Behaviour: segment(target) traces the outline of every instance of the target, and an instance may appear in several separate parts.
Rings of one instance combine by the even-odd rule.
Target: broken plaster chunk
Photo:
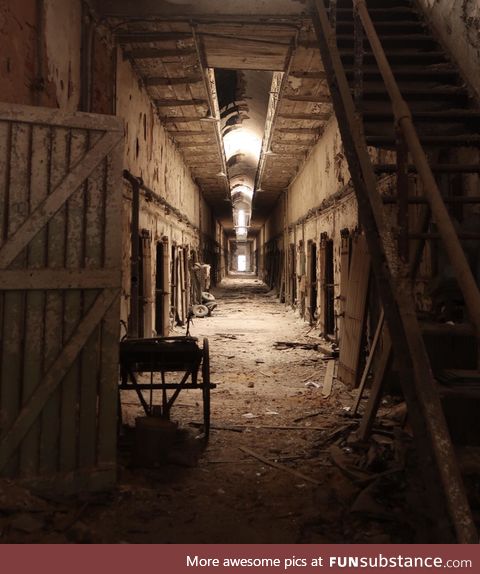
[[[242,415],[245,418],[249,419],[258,418],[258,417],[259,416],[254,414],[250,412]]]

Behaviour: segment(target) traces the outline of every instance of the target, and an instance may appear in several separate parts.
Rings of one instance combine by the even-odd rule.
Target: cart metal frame
[[[186,336],[179,337],[164,337],[133,339],[126,339],[120,342],[120,379],[119,390],[135,391],[147,416],[154,416],[153,397],[153,390],[162,390],[162,404],[160,408],[160,417],[169,419],[171,410],[182,389],[197,389],[202,390],[204,423],[204,435],[208,439],[210,428],[210,390],[217,387],[210,380],[209,344],[207,338],[203,338],[203,348],[199,347],[197,338]],[[166,382],[166,373],[182,373],[181,379],[177,382]],[[138,382],[138,373],[150,373],[150,382]],[[150,405],[144,398],[142,391],[150,391]],[[154,382],[155,373],[160,373],[160,382]],[[169,389],[174,391],[169,397],[167,393]],[[201,378],[197,375],[201,367]]]

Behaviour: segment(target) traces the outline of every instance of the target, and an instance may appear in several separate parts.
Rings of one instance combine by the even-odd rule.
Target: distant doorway
[[[325,257],[324,280],[324,325],[325,333],[329,335],[335,335],[335,322],[334,299],[334,247],[332,239],[325,242]]]
[[[309,264],[310,265],[309,274],[310,291],[309,298],[309,304],[310,324],[314,324],[316,320],[317,316],[317,306],[318,302],[317,299],[318,295],[317,290],[317,246],[314,242],[310,243]]]
[[[237,264],[237,268],[239,272],[246,272],[247,264],[246,255],[238,255]]]

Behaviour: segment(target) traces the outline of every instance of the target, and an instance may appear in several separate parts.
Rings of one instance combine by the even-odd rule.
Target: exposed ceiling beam
[[[326,79],[326,73],[323,71],[308,72],[300,71],[292,71],[291,73],[290,71],[290,76],[297,78],[304,79]]]
[[[144,80],[146,86],[152,87],[157,86],[164,86],[187,85],[202,82],[202,76],[186,76],[184,77],[173,78],[163,77],[149,77]]]
[[[318,103],[331,103],[331,99],[330,95],[326,94],[322,94],[320,95],[287,95],[283,96],[283,99],[289,101],[301,102]]]
[[[216,150],[216,143],[214,142],[197,142],[186,144],[180,143],[179,141],[178,145],[179,145],[181,149],[196,148],[201,148],[202,150],[206,150],[210,149],[213,152],[217,151]]]
[[[284,134],[300,134],[298,135],[307,134],[314,134],[318,133],[319,129],[320,128],[278,128],[278,132]]]
[[[164,58],[171,57],[179,57],[187,55],[191,55],[196,54],[195,48],[162,49],[156,48],[141,48],[137,49],[132,49],[124,52],[124,57],[132,59]]]
[[[301,120],[322,121],[326,121],[330,118],[332,114],[326,113],[315,114],[303,113],[291,113],[293,114],[285,113],[280,113],[278,117],[281,119],[296,120]]]
[[[162,122],[166,124],[179,123],[185,123],[196,122],[202,120],[202,116],[161,116]]]
[[[190,137],[201,136],[210,137],[214,134],[209,133],[208,131],[196,130],[181,130],[177,131],[171,131],[169,132],[171,136],[176,137]]]
[[[157,107],[174,107],[189,106],[193,106],[208,105],[207,101],[202,99],[198,99],[186,100],[176,99],[170,98],[172,99],[154,99],[153,101]]]
[[[220,123],[220,112],[217,94],[214,70],[208,67],[205,51],[203,44],[197,33],[196,27],[193,25],[191,29],[194,41],[198,60],[202,70],[205,89],[208,98],[210,115],[215,122],[214,126],[214,130],[217,146],[217,152],[221,159],[222,167],[221,171],[227,175],[223,180],[223,186],[225,191],[226,197],[229,197],[230,191],[230,184],[228,176],[227,164],[226,160]]]
[[[157,32],[145,31],[129,32],[121,31],[116,34],[115,37],[120,44],[133,43],[146,43],[153,42],[192,39],[192,35],[190,33],[174,32]]]
[[[100,7],[102,15],[109,16],[140,18],[148,18],[157,17],[167,19],[178,19],[189,21],[198,17],[205,17],[218,19],[239,18],[251,19],[270,18],[277,20],[289,18],[298,18],[308,15],[308,8],[305,3],[293,0],[244,0],[240,2],[236,0],[192,0],[179,3],[166,0],[144,0],[137,2],[130,0],[102,0]]]

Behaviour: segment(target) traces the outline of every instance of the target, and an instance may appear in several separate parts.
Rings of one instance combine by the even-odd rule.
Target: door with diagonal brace
[[[36,488],[69,491],[104,488],[115,482],[117,385],[118,375],[119,301],[121,278],[121,167],[123,144],[123,124],[115,117],[76,113],[65,113],[58,110],[0,104],[0,361],[0,475],[24,480]]]

